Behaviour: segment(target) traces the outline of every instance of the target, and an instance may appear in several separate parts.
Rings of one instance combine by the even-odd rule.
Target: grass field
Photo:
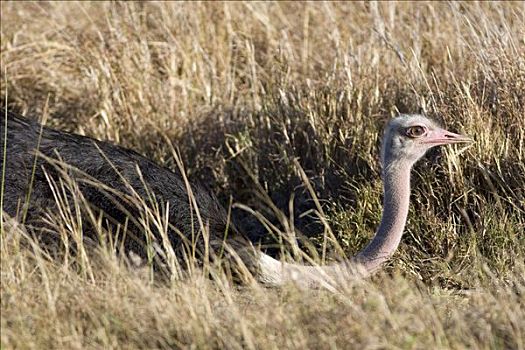
[[[380,219],[382,194],[379,161],[381,131],[387,119],[401,112],[424,112],[453,130],[475,138],[473,146],[435,149],[416,165],[412,178],[412,203],[401,247],[382,272],[365,281],[349,283],[340,293],[299,290],[293,286],[277,289],[238,285],[221,276],[211,279],[199,269],[180,280],[153,284],[145,272],[128,269],[108,252],[56,261],[23,243],[23,229],[6,222],[1,237],[1,349],[154,348],[351,349],[525,349],[525,6],[524,2],[244,3],[1,2],[1,102],[12,110],[37,118],[47,115],[47,125],[127,146],[168,167],[176,168],[169,140],[178,147],[190,179],[204,182],[227,208],[230,203],[244,204],[265,215],[280,230],[295,226],[301,247],[320,263],[357,252],[373,234]],[[248,234],[268,245],[278,241],[244,210],[234,214],[253,231]],[[321,215],[299,173],[299,164],[306,174],[323,209]],[[338,242],[325,241],[327,229],[326,221]],[[296,247],[285,245],[282,249],[294,253]]]

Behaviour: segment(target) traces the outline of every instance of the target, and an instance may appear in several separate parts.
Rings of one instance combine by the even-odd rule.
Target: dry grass
[[[344,253],[353,254],[368,240],[380,218],[381,194],[378,160],[379,133],[389,115],[422,109],[454,129],[475,137],[476,144],[466,149],[434,150],[416,166],[413,176],[413,202],[402,246],[384,272],[368,281],[351,284],[337,296],[323,291],[303,292],[290,287],[279,290],[234,286],[220,275],[212,280],[198,270],[183,280],[157,284],[137,271],[130,271],[106,251],[65,262],[47,259],[35,248],[24,246],[23,230],[6,222],[1,243],[1,348],[155,348],[178,347],[211,348],[525,348],[525,235],[525,4],[517,3],[43,3],[1,2],[1,102],[22,113],[40,117],[47,103],[49,114],[47,124],[115,142],[134,149],[163,164],[176,168],[166,137],[179,147],[190,177],[206,182],[224,203],[242,203],[260,211],[282,229],[285,216],[310,240],[299,242],[323,260],[340,254],[330,243],[325,253],[323,227],[313,215],[300,215],[316,209],[296,167],[297,162],[305,170]],[[236,214],[253,236],[269,243],[276,242],[242,210]],[[273,213],[269,201],[286,214]]]

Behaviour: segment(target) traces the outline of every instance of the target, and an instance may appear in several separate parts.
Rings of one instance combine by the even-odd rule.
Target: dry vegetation
[[[198,270],[181,280],[154,283],[146,276],[126,268],[106,250],[95,256],[77,256],[61,261],[45,258],[37,248],[23,245],[23,230],[5,222],[1,243],[1,348],[299,348],[492,348],[525,349],[525,57],[525,5],[521,3],[134,3],[45,3],[1,2],[1,99],[11,109],[40,119],[47,108],[47,124],[128,146],[169,167],[175,167],[168,139],[178,146],[190,177],[205,182],[224,203],[242,203],[265,214],[280,230],[292,223],[300,236],[300,246],[321,261],[358,251],[372,234],[380,218],[381,192],[378,159],[379,135],[386,119],[397,113],[424,110],[452,129],[475,137],[474,146],[431,151],[416,167],[413,177],[413,202],[401,248],[383,272],[369,280],[350,284],[339,294],[290,288],[274,290],[253,286],[238,286],[219,276],[212,279]],[[342,250],[324,240],[326,228],[319,222],[311,197],[298,172],[297,163],[306,172]],[[273,244],[277,240],[244,211],[235,214],[255,238]],[[271,210],[270,201],[286,215]]]

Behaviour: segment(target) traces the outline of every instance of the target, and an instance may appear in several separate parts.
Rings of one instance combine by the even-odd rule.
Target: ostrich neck
[[[385,169],[383,178],[384,194],[382,219],[376,234],[372,240],[356,257],[357,261],[362,264],[368,273],[372,273],[380,267],[382,263],[388,259],[396,250],[400,242],[404,229],[409,209],[410,189],[410,173],[412,165],[400,162],[389,164]]]
[[[288,281],[292,281],[306,287],[314,287],[323,286],[333,291],[333,282],[356,272],[361,276],[374,272],[393,254],[399,245],[406,221],[409,208],[410,186],[410,171],[413,163],[405,162],[398,162],[387,165],[383,176],[384,190],[383,210],[381,223],[374,237],[370,242],[353,260],[327,266],[304,266],[278,261],[263,253],[259,253],[258,268],[258,279],[265,284],[278,286]],[[348,268],[356,263],[365,270]]]

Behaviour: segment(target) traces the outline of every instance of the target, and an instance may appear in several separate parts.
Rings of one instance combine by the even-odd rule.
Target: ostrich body
[[[89,205],[105,215],[108,225],[125,225],[132,234],[122,242],[125,249],[146,257],[140,225],[129,217],[139,216],[138,209],[122,198],[111,195],[111,190],[127,194],[133,192],[144,199],[153,195],[157,203],[169,204],[169,220],[168,239],[178,257],[187,256],[188,252],[182,248],[186,242],[192,242],[192,248],[201,253],[207,249],[202,235],[195,235],[197,215],[209,232],[208,244],[211,251],[221,251],[226,247],[227,251],[234,252],[259,281],[268,285],[278,286],[290,282],[309,287],[325,286],[329,288],[339,279],[357,275],[362,276],[374,272],[392,255],[399,245],[408,213],[410,192],[410,174],[413,164],[424,155],[427,150],[435,146],[470,141],[469,138],[446,131],[424,116],[418,115],[404,115],[391,119],[386,127],[382,143],[381,158],[383,169],[384,197],[381,223],[374,237],[365,248],[353,258],[338,264],[323,266],[305,266],[278,261],[253,247],[251,243],[228,219],[227,213],[218,203],[215,197],[199,185],[192,185],[190,190],[181,174],[160,166],[134,152],[112,144],[73,134],[47,128],[9,112],[2,110],[0,154],[4,155],[4,142],[7,146],[1,169],[5,170],[3,212],[19,220],[23,217],[25,226],[35,232],[45,231],[47,213],[56,211],[57,203],[49,181],[60,178],[60,169],[51,163],[57,159],[69,166],[68,175],[78,181],[78,189]],[[83,236],[96,240],[94,229],[86,225]],[[192,192],[195,199],[195,206],[190,205],[188,191]],[[46,240],[58,240],[47,232]],[[93,179],[105,186],[106,190],[94,184]],[[39,155],[35,158],[37,148]]]

